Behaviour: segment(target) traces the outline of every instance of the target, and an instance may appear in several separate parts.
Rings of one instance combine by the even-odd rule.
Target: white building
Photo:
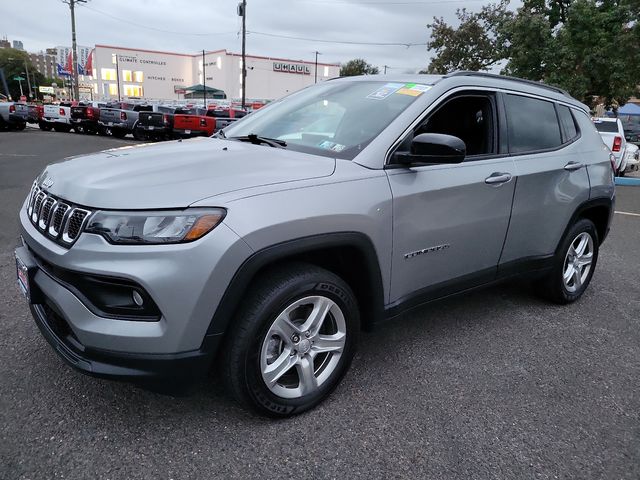
[[[203,78],[203,54],[185,54],[100,45],[96,45],[93,55],[92,68],[94,87],[94,98],[111,99],[118,98],[118,86],[121,98],[132,97],[165,100],[179,100],[184,98],[184,88],[198,84],[223,90],[229,99],[239,99],[242,95],[242,55],[221,50],[205,52],[204,67],[206,79]],[[339,64],[318,63],[317,73],[314,62],[247,55],[247,99],[262,100],[272,100],[314,83],[317,77],[318,82],[339,76]]]

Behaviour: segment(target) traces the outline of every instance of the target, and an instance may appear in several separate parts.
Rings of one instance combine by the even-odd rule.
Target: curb
[[[616,185],[627,186],[640,186],[640,178],[624,177],[615,177],[615,183]]]

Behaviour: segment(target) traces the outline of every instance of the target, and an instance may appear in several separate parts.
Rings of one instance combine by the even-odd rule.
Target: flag
[[[94,73],[92,73],[93,67],[93,57],[94,49],[92,49],[89,54],[84,68],[85,72],[85,74],[90,76]]]
[[[59,77],[68,76],[72,75],[70,70],[66,70],[61,64],[57,63],[57,73]]]
[[[66,60],[65,70],[69,72],[72,72],[73,70],[73,64],[72,53],[70,50]]]

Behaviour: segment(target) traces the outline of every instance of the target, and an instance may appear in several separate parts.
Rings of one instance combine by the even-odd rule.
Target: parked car
[[[70,108],[70,122],[76,132],[81,133],[93,134],[98,133],[101,128],[99,124],[100,114],[100,110],[102,107],[106,107],[106,103],[98,102],[84,102]]]
[[[185,107],[165,106],[158,106],[156,112],[140,112],[137,126],[139,138],[149,140],[167,140],[173,138],[174,114],[188,114],[190,109]]]
[[[425,75],[344,77],[303,89],[229,127],[215,137],[104,151],[51,164],[39,175],[19,212],[22,245],[15,251],[19,281],[41,333],[66,363],[89,375],[179,388],[218,367],[229,389],[239,401],[265,415],[284,417],[313,408],[331,393],[349,368],[361,331],[427,302],[522,275],[533,278],[541,295],[561,305],[579,300],[590,282],[611,223],[615,191],[610,154],[589,117],[589,108],[559,89],[530,81],[479,73],[459,72],[445,76]],[[323,127],[302,129],[300,119]]]
[[[206,110],[202,108],[194,107],[183,113],[176,113],[173,117],[173,125],[172,132],[174,137],[182,138],[186,138],[198,136],[210,136],[216,131],[216,118]]]
[[[625,137],[624,130],[620,119],[602,117],[604,118],[594,118],[593,121],[604,143],[611,151],[615,158],[615,174],[619,176],[623,176],[626,169],[626,159],[625,152],[627,144]]]
[[[100,109],[100,117],[98,123],[104,130],[110,132],[114,137],[122,138],[131,133],[136,139],[142,139],[139,135],[139,130],[136,128],[140,112],[151,112],[155,110],[152,105],[128,103],[129,102],[118,102],[112,103]]]
[[[249,112],[245,111],[240,108],[210,107],[207,112],[207,116],[213,116],[216,120],[216,131],[223,129],[235,121],[246,116]]]
[[[58,132],[70,132],[73,127],[71,123],[71,109],[72,103],[63,102],[59,104],[52,104],[43,106],[42,116],[39,122],[39,126],[41,130],[48,131],[52,129]]]
[[[28,104],[27,107],[27,123],[32,124],[39,124],[40,120],[43,115],[43,106],[35,104]]]
[[[24,104],[13,102],[0,102],[0,130],[10,129],[23,130],[26,126],[28,114],[28,107]]]
[[[636,115],[621,115],[620,119],[624,129],[625,139],[629,142],[637,144],[640,144],[640,116]]]
[[[632,143],[628,143],[627,146],[625,156],[626,154],[626,170],[622,173],[629,172],[638,171],[640,163],[640,147]]]

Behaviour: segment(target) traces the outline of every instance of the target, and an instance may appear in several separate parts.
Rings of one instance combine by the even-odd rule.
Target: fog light
[[[142,297],[135,289],[132,294],[132,297],[135,304],[139,306],[142,306],[144,302]]]

